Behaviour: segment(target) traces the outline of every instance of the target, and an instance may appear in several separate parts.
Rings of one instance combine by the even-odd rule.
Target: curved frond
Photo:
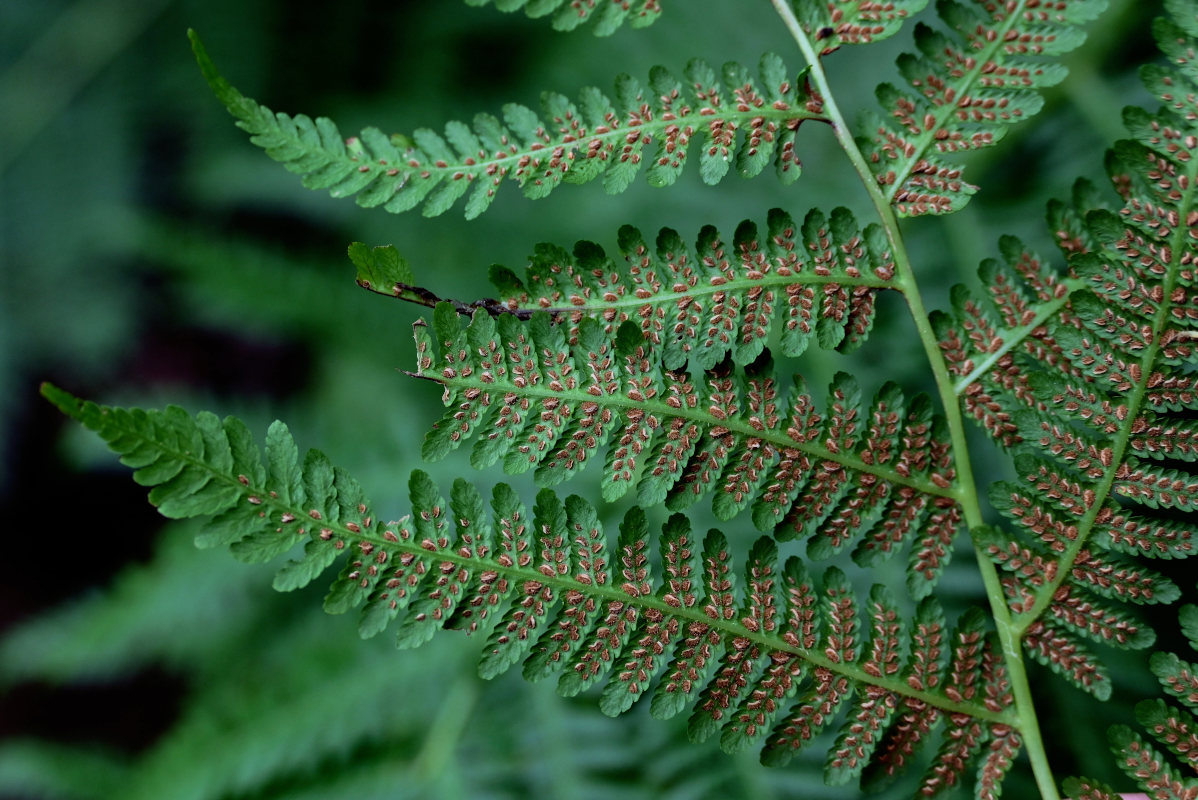
[[[220,75],[194,31],[190,33],[196,59],[212,90],[258,147],[302,178],[306,188],[328,190],[333,197],[355,197],[358,205],[400,213],[420,206],[425,216],[439,216],[466,194],[465,216],[472,219],[487,210],[504,181],[514,181],[528,198],[542,198],[563,182],[581,184],[601,177],[607,193],[623,192],[645,164],[651,185],[671,185],[683,169],[692,150],[697,150],[700,174],[706,183],[717,184],[734,164],[741,176],[754,177],[772,162],[785,182],[798,178],[800,167],[793,145],[801,122],[821,118],[819,101],[808,92],[804,77],[795,78],[775,54],[763,56],[756,79],[745,66],[729,63],[720,72],[700,60],[690,61],[681,80],[659,66],[651,72],[647,86],[625,74],[616,81],[615,102],[595,88],[584,89],[577,103],[557,93],[542,96],[543,116],[520,104],[506,104],[501,118],[479,113],[471,124],[448,122],[442,135],[428,128],[390,136],[370,127],[346,139],[328,118],[276,113],[242,94]]]
[[[1001,139],[1007,125],[1023,121],[1039,111],[1043,102],[1039,90],[1062,81],[1066,68],[1051,60],[1079,46],[1085,37],[1079,26],[1095,18],[1106,6],[1105,0],[1065,0],[1061,2],[938,0],[937,11],[950,30],[940,31],[920,23],[915,30],[915,42],[920,54],[904,54],[897,63],[910,90],[883,83],[876,92],[885,115],[870,114],[865,123],[869,133],[859,141],[876,179],[900,216],[950,213],[963,207],[977,188],[964,181],[961,167],[946,159],[946,155],[988,147]]]
[[[501,461],[508,474],[534,469],[538,484],[550,487],[566,480],[608,448],[603,468],[603,497],[610,502],[635,489],[644,507],[662,503],[678,511],[709,495],[717,518],[727,520],[748,508],[759,531],[773,531],[780,539],[807,538],[809,555],[824,559],[855,545],[854,559],[872,565],[912,542],[908,575],[917,598],[929,592],[948,561],[962,514],[951,489],[955,473],[944,434],[925,396],[908,402],[895,384],[884,385],[870,405],[864,405],[856,381],[843,372],[834,379],[822,411],[798,375],[790,392],[775,377],[768,352],[741,371],[724,362],[698,378],[659,367],[660,357],[631,322],[624,322],[613,339],[596,320],[585,316],[578,323],[574,342],[567,341],[567,329],[541,313],[526,321],[477,310],[466,328],[452,305],[441,303],[434,316],[435,346],[426,323],[416,324],[418,360],[416,375],[442,384],[447,412],[426,437],[422,455],[434,461],[472,440],[471,464],[480,469]]]
[[[734,363],[745,365],[759,357],[776,327],[779,352],[786,356],[799,356],[814,341],[824,348],[850,353],[864,343],[874,323],[877,290],[891,288],[895,268],[890,248],[879,225],[859,227],[849,210],[837,207],[829,217],[819,210],[810,211],[800,225],[778,208],[769,213],[765,232],[748,220],[739,225],[731,241],[726,241],[712,225],[703,228],[692,247],[673,229],[661,229],[653,246],[631,225],[618,232],[622,260],[612,259],[596,244],[580,241],[571,252],[550,244],[537,245],[522,278],[505,267],[493,266],[490,273],[500,298],[456,304],[462,314],[481,308],[494,315],[508,312],[523,318],[542,311],[565,328],[568,343],[577,344],[582,319],[598,318],[609,336],[624,322],[631,320],[660,352],[664,368],[677,371],[686,364],[710,370],[730,354]],[[427,290],[410,286],[411,276],[393,247],[368,249],[356,242],[349,253],[359,272],[358,284],[378,293],[432,306],[440,299]]]
[[[632,28],[642,28],[651,25],[662,13],[661,0],[466,0],[466,5],[483,6],[493,3],[499,11],[510,12],[522,10],[529,18],[552,17],[552,28],[561,31],[570,31],[590,21],[594,22],[593,33],[598,36],[612,35],[625,22]]]
[[[1069,277],[1055,279],[1013,241],[1004,242],[1005,265],[984,264],[983,277],[992,295],[985,303],[963,290],[954,292],[954,312],[935,319],[946,361],[958,378],[961,401],[999,442],[1016,450],[1017,480],[992,486],[993,505],[1016,526],[1015,536],[999,533],[981,539],[986,552],[1004,571],[1008,597],[1028,651],[1079,686],[1102,697],[1110,691],[1104,667],[1081,639],[1127,648],[1146,648],[1155,640],[1149,626],[1124,610],[1120,603],[1171,603],[1180,593],[1167,577],[1139,563],[1142,558],[1180,558],[1193,554],[1198,533],[1192,512],[1198,502],[1198,476],[1191,465],[1198,460],[1194,361],[1198,330],[1198,305],[1193,268],[1198,201],[1191,190],[1198,175],[1198,128],[1191,104],[1198,80],[1192,61],[1196,32],[1171,21],[1157,22],[1157,41],[1173,58],[1172,66],[1146,69],[1144,79],[1166,105],[1155,114],[1129,108],[1124,117],[1135,139],[1118,143],[1108,169],[1125,202],[1118,212],[1080,207],[1094,198],[1089,186],[1078,186],[1073,205],[1055,203],[1049,213],[1070,264]]]
[[[416,470],[408,483],[412,514],[389,524],[377,519],[357,483],[315,450],[302,456],[284,425],[274,423],[261,452],[240,421],[168,408],[161,412],[96,406],[48,386],[42,390],[54,403],[105,439],[150,490],[150,500],[173,516],[210,516],[206,544],[226,543],[240,560],[266,561],[303,548],[275,574],[274,588],[284,591],[306,586],[340,563],[324,603],[333,614],[361,607],[359,630],[366,637],[392,627],[400,647],[416,647],[447,626],[487,637],[479,671],[490,678],[520,663],[532,680],[558,673],[558,691],[568,696],[603,682],[601,708],[614,715],[628,708],[656,682],[652,711],[663,718],[691,708],[690,732],[698,740],[717,734],[728,751],[764,744],[763,759],[778,764],[831,723],[841,727],[825,774],[834,783],[850,782],[872,761],[884,765],[893,749],[879,749],[897,709],[915,709],[947,720],[946,735],[928,782],[958,782],[974,749],[1008,734],[1010,696],[977,612],[966,614],[951,634],[933,600],[925,601],[913,631],[904,625],[895,600],[880,586],[860,603],[843,572],[831,567],[820,582],[812,579],[797,557],[780,562],[776,542],[764,536],[752,548],[745,568],[735,567],[722,533],[713,530],[700,542],[682,515],[671,517],[660,535],[661,577],[656,576],[646,516],[638,506],[627,512],[614,551],[591,503],[541,490],[531,514],[506,484],[495,487],[488,512],[477,490],[460,478],[447,499],[425,473]],[[838,724],[836,711],[845,705],[849,716]]]

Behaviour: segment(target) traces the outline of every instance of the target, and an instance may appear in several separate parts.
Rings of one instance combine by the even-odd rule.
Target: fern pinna
[[[647,88],[627,74],[616,82],[616,103],[593,86],[583,91],[577,104],[560,94],[547,92],[541,100],[548,123],[529,108],[512,102],[504,107],[502,121],[490,114],[478,114],[471,125],[456,121],[446,124],[444,136],[430,129],[417,129],[410,137],[369,128],[345,140],[331,119],[274,113],[239,92],[218,73],[196,34],[192,34],[193,49],[211,88],[257,144],[289,170],[302,176],[306,188],[327,190],[335,197],[356,196],[357,204],[397,213],[420,206],[425,217],[443,214],[468,192],[465,217],[474,218],[488,209],[504,180],[512,180],[531,198],[544,197],[563,182],[579,184],[601,177],[607,193],[624,192],[646,162],[648,180],[657,187],[673,184],[684,167],[692,146],[699,150],[700,173],[705,183],[719,183],[733,162],[744,176],[755,176],[773,161],[780,178],[793,181],[801,171],[793,145],[800,122],[822,118],[819,99],[808,93],[805,80],[788,72],[780,58],[769,53],[761,58],[759,83],[742,65],[727,64],[720,73],[699,59],[686,66],[684,83],[664,68],[654,69]]]
[[[1198,666],[1173,653],[1157,652],[1150,659],[1150,668],[1163,690],[1182,706],[1171,705],[1160,699],[1143,700],[1135,709],[1136,720],[1156,741],[1180,761],[1190,772],[1181,773],[1171,759],[1126,725],[1113,726],[1109,732],[1110,744],[1121,769],[1154,797],[1176,800],[1193,797],[1198,793],[1198,782],[1190,774],[1198,771],[1198,752],[1193,711],[1198,710]],[[1082,778],[1066,780],[1065,787],[1076,800],[1118,800],[1120,793],[1100,781]],[[1180,611],[1180,626],[1191,648],[1198,650],[1198,606],[1186,605]]]
[[[350,247],[362,287],[434,308],[415,328],[417,377],[439,384],[448,409],[426,438],[422,455],[432,461],[468,444],[472,467],[528,473],[541,488],[530,516],[515,488],[497,485],[487,512],[480,491],[459,479],[446,501],[427,474],[411,473],[411,516],[383,525],[355,482],[313,450],[303,459],[282,424],[271,427],[263,456],[236,419],[99,407],[47,386],[50,400],[108,440],[166,516],[213,516],[205,544],[226,544],[243,560],[268,560],[305,544],[274,580],[277,589],[298,589],[341,561],[324,605],[333,613],[359,608],[363,636],[395,626],[401,647],[418,646],[446,626],[486,637],[480,672],[491,677],[519,663],[531,681],[559,672],[558,690],[569,696],[600,685],[600,707],[615,715],[649,692],[654,716],[689,714],[692,739],[717,738],[727,751],[759,746],[764,762],[778,765],[826,729],[835,731],[823,775],[829,784],[881,785],[916,763],[918,797],[970,783],[976,798],[995,798],[1021,749],[1043,798],[1060,798],[1032,702],[1026,654],[1100,699],[1111,694],[1111,676],[1085,639],[1130,649],[1151,646],[1155,633],[1120,603],[1171,603],[1181,589],[1140,560],[1190,555],[1198,480],[1186,470],[1196,453],[1194,249],[1195,47],[1198,7],[1175,0],[1156,32],[1171,65],[1144,72],[1166,109],[1125,115],[1135,140],[1117,145],[1108,167],[1125,206],[1111,213],[1095,188],[1080,183],[1071,204],[1054,203],[1048,217],[1069,264],[1060,273],[1012,237],[980,271],[989,296],[958,287],[950,311],[928,315],[897,218],[957,211],[974,193],[951,154],[988,146],[1041,107],[1039,90],[1065,77],[1053,58],[1077,46],[1102,0],[941,0],[934,8],[945,26],[915,25],[916,54],[898,59],[907,88],[879,87],[879,110],[852,127],[839,111],[823,65],[829,52],[890,37],[926,2],[771,0],[808,63],[797,77],[772,54],[756,70],[693,61],[681,80],[665,69],[616,82],[615,102],[597,90],[543,96],[543,117],[522,106],[406,136],[369,129],[345,141],[332,121],[274,113],[232,88],[192,36],[204,78],[253,141],[310,187],[395,212],[443,213],[464,196],[466,217],[483,214],[506,179],[532,198],[600,177],[609,193],[623,192],[643,165],[653,186],[673,184],[696,146],[703,180],[715,184],[732,168],[751,178],[772,164],[783,183],[800,177],[795,133],[804,121],[829,125],[867,191],[878,220],[862,225],[844,208],[742,223],[729,238],[706,226],[692,244],[668,228],[651,241],[630,225],[618,232],[618,257],[591,243],[538,246],[523,272],[493,267],[497,298],[443,302],[392,248]],[[824,396],[777,366],[817,345],[846,354],[866,343],[881,290],[896,292],[909,306],[940,403],[887,382],[867,401],[853,376],[839,372]],[[968,530],[991,615],[971,609],[949,626],[934,590],[961,530]],[[658,3],[495,2],[568,28],[594,15],[598,34],[657,16]],[[906,597],[879,583],[863,598],[837,565],[814,578],[803,559],[779,556],[779,544],[801,537],[810,561],[846,554],[864,568],[906,550]],[[962,422],[968,415],[1012,456],[1017,478],[992,485],[989,496],[1005,525],[987,524]],[[727,535],[713,530],[699,541],[682,511],[709,495],[716,519],[737,524],[741,513],[761,532],[741,569],[733,565]],[[1165,768],[1122,728],[1114,737],[1123,763],[1162,797],[1192,797],[1197,789]],[[612,550],[594,503],[552,490],[595,462],[605,503],[636,498]],[[1154,703],[1143,718],[1177,753],[1189,717]],[[1193,680],[1184,664],[1155,661],[1171,690]],[[653,547],[650,516],[660,505],[672,512]],[[1080,782],[1082,797],[1113,797],[1095,782]]]
[[[1006,242],[1006,264],[986,264],[982,274],[992,293],[984,302],[959,289],[953,314],[936,319],[943,349],[966,406],[1002,444],[1014,450],[1018,480],[999,482],[991,490],[992,502],[1014,525],[1016,535],[998,532],[984,537],[984,551],[1010,573],[1004,584],[1027,651],[1088,691],[1104,697],[1110,690],[1107,672],[1082,639],[1135,647],[1152,645],[1152,630],[1110,601],[1158,603],[1175,601],[1180,591],[1169,579],[1129,557],[1178,559],[1193,553],[1195,532],[1191,514],[1198,503],[1198,479],[1185,466],[1196,459],[1194,346],[1198,317],[1194,296],[1192,226],[1198,217],[1190,191],[1195,173],[1189,152],[1198,134],[1188,97],[1195,75],[1190,61],[1196,28],[1192,12],[1177,22],[1160,22],[1155,33],[1172,66],[1146,68],[1145,84],[1167,105],[1155,114],[1129,109],[1125,119],[1135,139],[1117,144],[1107,167],[1126,204],[1118,213],[1095,207],[1094,189],[1080,185],[1072,205],[1056,203],[1049,214],[1070,264],[1068,277],[1059,280],[1046,272],[1043,262],[1013,241]]]
[[[228,545],[238,560],[269,561],[304,543],[303,554],[278,570],[273,585],[283,591],[303,588],[340,560],[344,563],[325,596],[325,610],[339,614],[361,606],[359,629],[363,637],[380,633],[407,611],[395,628],[399,647],[418,647],[444,625],[487,637],[479,672],[490,678],[522,661],[525,678],[540,679],[560,670],[559,691],[570,696],[605,681],[599,705],[609,714],[624,712],[660,677],[651,701],[652,714],[665,719],[690,708],[689,732],[698,741],[717,734],[728,751],[760,745],[767,763],[782,763],[849,706],[825,773],[831,783],[843,783],[859,775],[878,747],[877,773],[897,771],[940,718],[946,720],[945,746],[923,781],[928,788],[957,780],[961,761],[989,735],[1015,749],[1004,669],[979,613],[967,615],[950,631],[935,599],[924,600],[912,624],[902,622],[896,600],[879,584],[861,604],[841,571],[831,567],[817,583],[795,556],[781,564],[774,539],[762,537],[753,546],[743,571],[733,565],[724,534],[713,530],[700,540],[680,513],[667,519],[660,537],[661,579],[653,579],[649,525],[642,509],[634,506],[625,516],[614,552],[591,503],[542,489],[531,513],[507,484],[495,486],[488,514],[479,491],[459,478],[447,501],[425,472],[415,471],[409,483],[412,514],[390,524],[374,517],[358,483],[315,450],[302,457],[284,425],[273,424],[261,451],[241,422],[204,413],[192,417],[178,408],[147,412],[97,406],[46,386],[46,396],[109,443],[167,517],[213,516],[199,540],[203,546]]]

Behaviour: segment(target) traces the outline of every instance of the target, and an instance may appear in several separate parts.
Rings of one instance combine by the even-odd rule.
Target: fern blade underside
[[[1099,530],[1099,535],[1124,550],[1165,558],[1189,556],[1194,548],[1193,511],[1198,482],[1187,465],[1196,459],[1189,432],[1196,401],[1193,344],[1198,338],[1198,314],[1195,310],[1194,229],[1198,219],[1193,193],[1192,149],[1196,138],[1193,98],[1198,75],[1193,56],[1198,43],[1198,17],[1191,3],[1167,2],[1170,18],[1157,20],[1153,32],[1170,65],[1146,67],[1141,73],[1148,89],[1166,104],[1156,115],[1130,108],[1124,115],[1135,140],[1119,144],[1110,165],[1111,176],[1127,203],[1119,216],[1103,213],[1088,220],[1091,235],[1078,250],[1081,268],[1094,284],[1098,301],[1090,304],[1107,325],[1084,350],[1094,356],[1088,375],[1097,377],[1105,394],[1131,395],[1135,406],[1125,400],[1134,421],[1120,432],[1130,462],[1114,475],[1109,491],[1153,508],[1181,509],[1190,513],[1180,521],[1150,518],[1134,505],[1117,522]],[[1141,701],[1135,713],[1149,740],[1127,725],[1112,726],[1107,735],[1119,768],[1151,797],[1174,800],[1198,797],[1198,743],[1194,736],[1198,696],[1198,665],[1173,653],[1155,652],[1149,667],[1172,702],[1159,699]],[[1067,780],[1064,788],[1079,800],[1106,800],[1120,797],[1117,791],[1099,781],[1083,778]],[[1192,648],[1198,649],[1198,607],[1189,604],[1180,610],[1180,629]],[[1178,465],[1178,469],[1161,470],[1156,464]]]
[[[1128,725],[1115,725],[1108,732],[1109,745],[1120,769],[1152,797],[1164,800],[1190,800],[1198,795],[1198,742],[1195,715],[1198,710],[1198,663],[1185,660],[1173,653],[1156,652],[1150,660],[1150,669],[1164,691],[1176,704],[1160,699],[1144,700],[1137,704],[1135,711],[1137,723],[1151,736],[1151,742]],[[1065,789],[1077,800],[1116,800],[1123,795],[1101,782],[1086,778],[1075,778],[1065,781]],[[1198,622],[1198,606],[1188,605],[1180,609],[1181,626],[1192,648],[1198,649],[1195,626]]]
[[[652,575],[648,524],[641,508],[630,509],[613,552],[591,503],[541,490],[532,513],[506,484],[495,487],[489,514],[477,490],[459,478],[448,500],[424,472],[413,472],[409,484],[412,515],[388,524],[374,517],[358,483],[315,450],[301,455],[285,426],[274,423],[261,451],[238,420],[171,408],[161,411],[100,407],[46,385],[42,392],[61,409],[104,438],[166,514],[211,518],[202,543],[228,546],[241,561],[268,561],[303,548],[276,573],[275,588],[284,592],[307,585],[341,562],[324,602],[330,614],[360,608],[360,632],[367,637],[393,626],[399,647],[416,647],[447,627],[487,637],[479,671],[490,678],[523,661],[526,678],[537,679],[558,673],[558,690],[566,696],[603,682],[602,709],[618,714],[653,688],[652,712],[664,718],[692,707],[691,733],[698,740],[718,733],[726,750],[763,745],[763,760],[780,764],[832,720],[831,710],[847,703],[851,707],[828,763],[828,780],[848,783],[866,767],[897,772],[906,760],[889,763],[893,749],[874,750],[896,709],[912,709],[949,720],[944,750],[926,781],[957,780],[965,761],[956,756],[954,727],[967,727],[975,744],[1007,735],[1009,699],[998,658],[975,613],[950,632],[934,599],[924,600],[915,628],[907,630],[888,591],[878,586],[861,605],[841,570],[830,568],[821,582],[813,580],[796,557],[781,564],[775,542],[765,536],[755,543],[743,572],[734,566],[722,533],[711,531],[701,544],[682,515],[670,517],[660,535],[663,578]]]
[[[990,262],[981,273],[991,295],[983,301],[961,287],[954,294],[954,312],[934,319],[948,366],[958,377],[962,405],[1004,446],[1014,450],[1018,480],[996,483],[991,493],[994,506],[1015,525],[1016,535],[994,531],[980,539],[985,551],[1006,573],[1004,584],[1027,651],[1081,688],[1105,698],[1110,692],[1110,676],[1087,640],[1127,648],[1146,648],[1156,639],[1152,629],[1120,604],[1170,603],[1180,595],[1177,586],[1141,559],[1188,557],[1195,549],[1194,509],[1198,506],[1194,413],[1198,406],[1193,367],[1198,330],[1193,266],[1198,208],[1193,188],[1198,173],[1193,152],[1198,132],[1191,103],[1197,81],[1191,61],[1197,27],[1189,10],[1190,26],[1161,21],[1155,33],[1172,66],[1145,68],[1145,83],[1166,105],[1156,114],[1129,108],[1124,117],[1135,139],[1119,143],[1107,166],[1125,204],[1117,213],[1106,209],[1088,185],[1079,186],[1072,205],[1054,203],[1049,214],[1070,264],[1068,277],[1053,279],[1041,260],[1013,240],[1004,241],[1004,263]]]
[[[879,186],[900,216],[950,213],[963,207],[977,188],[962,180],[962,169],[943,156],[991,146],[1001,139],[1006,127],[1035,115],[1043,105],[1039,90],[1059,83],[1065,76],[1065,67],[1050,60],[1078,47],[1085,38],[1079,26],[1097,17],[1106,6],[1106,0],[1068,0],[1051,3],[1020,0],[1005,2],[964,2],[938,0],[937,12],[951,30],[947,33],[919,23],[914,32],[919,54],[903,54],[897,65],[910,90],[883,83],[876,94],[884,114],[868,114],[863,129],[870,132],[858,140]]]
[[[479,113],[470,125],[456,121],[446,124],[443,134],[420,128],[409,137],[368,128],[355,137],[343,138],[335,123],[326,118],[276,113],[243,95],[220,74],[196,34],[190,31],[193,50],[209,87],[255,144],[302,179],[306,188],[328,190],[333,197],[355,197],[358,204],[398,213],[418,207],[429,217],[444,213],[466,195],[465,217],[476,218],[489,207],[503,182],[514,181],[528,198],[542,198],[563,183],[582,183],[601,178],[608,194],[624,192],[645,164],[648,182],[659,187],[674,183],[695,149],[701,176],[706,183],[717,184],[733,167],[746,178],[756,176],[773,162],[782,181],[794,181],[801,170],[793,144],[801,122],[822,119],[819,100],[810,94],[803,76],[795,77],[775,54],[762,56],[757,79],[740,64],[729,63],[720,71],[697,59],[689,63],[681,80],[659,66],[652,71],[647,86],[625,74],[616,81],[615,102],[595,88],[584,89],[577,104],[556,92],[542,96],[543,116],[514,102],[505,106],[502,119]]]
[[[798,375],[789,394],[776,378],[768,351],[741,370],[726,360],[699,376],[660,368],[661,355],[628,320],[612,336],[597,319],[582,317],[573,331],[540,313],[527,320],[477,309],[467,327],[451,304],[438,304],[432,327],[417,322],[417,375],[443,385],[447,412],[426,437],[423,456],[435,460],[472,441],[471,464],[480,470],[498,462],[511,474],[532,470],[540,485],[554,487],[608,451],[603,463],[603,494],[608,503],[634,490],[645,508],[662,503],[677,512],[710,495],[715,516],[726,521],[749,509],[755,526],[781,539],[807,539],[808,555],[821,560],[850,549],[857,563],[873,566],[909,544],[908,583],[916,599],[928,595],[948,562],[962,513],[952,491],[955,472],[941,419],[934,417],[926,396],[907,400],[893,383],[884,386],[867,407],[854,380],[845,373],[833,380],[823,412]]]
[[[294,554],[275,576],[276,590],[297,590],[336,568],[324,605],[331,614],[358,610],[362,636],[393,630],[399,647],[416,648],[448,628],[485,639],[479,673],[490,678],[519,665],[526,680],[554,678],[566,697],[596,688],[604,713],[621,714],[647,694],[653,716],[687,715],[689,735],[781,765],[825,730],[835,739],[823,772],[827,784],[881,785],[933,747],[919,792],[928,797],[954,788],[976,769],[975,796],[993,799],[1022,744],[1003,658],[982,614],[970,611],[951,629],[932,593],[964,516],[945,424],[925,397],[908,398],[892,383],[865,399],[852,376],[838,373],[821,403],[798,376],[781,386],[766,341],[790,358],[810,345],[850,352],[870,333],[877,290],[891,287],[895,262],[883,231],[839,210],[795,220],[775,210],[764,233],[744,222],[729,243],[708,227],[693,247],[667,229],[651,245],[632,227],[620,231],[621,264],[595,245],[539,246],[524,273],[493,269],[499,300],[439,305],[392,248],[350,248],[364,287],[436,307],[431,322],[416,324],[417,376],[441,384],[448,411],[426,438],[423,455],[433,461],[470,441],[472,466],[531,472],[542,489],[531,511],[508,485],[497,485],[489,503],[465,480],[446,495],[423,471],[411,473],[409,518],[382,524],[354,480],[315,450],[302,455],[282,424],[271,426],[263,451],[236,419],[97,407],[46,386],[51,401],[105,438],[167,517],[213,517],[201,541],[253,562]],[[1136,557],[1187,557],[1197,530],[1182,516],[1198,503],[1195,346],[1198,334],[1193,268],[1195,115],[1192,59],[1198,22],[1191,20],[1157,30],[1173,68],[1146,72],[1147,82],[1174,110],[1126,117],[1137,141],[1119,145],[1111,173],[1127,204],[1118,214],[1103,211],[1087,189],[1052,212],[1071,271],[1058,277],[1014,238],[982,270],[985,301],[960,288],[933,324],[965,409],[1014,457],[1019,479],[995,485],[992,502],[1017,530],[973,529],[975,544],[999,569],[1023,651],[1102,699],[1111,681],[1089,642],[1145,649],[1155,634],[1122,603],[1171,603],[1179,589]],[[651,184],[673,184],[696,145],[703,180],[715,184],[732,168],[752,177],[773,163],[784,182],[799,176],[793,139],[802,120],[825,120],[821,99],[771,55],[757,71],[692,62],[682,80],[658,68],[645,86],[621,77],[615,100],[588,89],[577,103],[549,93],[542,116],[521,106],[407,137],[370,130],[345,141],[332,121],[272,113],[227,84],[193,35],[196,56],[213,90],[257,144],[314,188],[390,210],[441,214],[463,199],[467,218],[482,214],[506,179],[536,199],[564,183],[602,179],[609,193],[624,191],[645,163]],[[862,149],[887,200],[902,216],[956,211],[974,190],[942,155],[993,145],[1007,125],[1032,115],[1063,71],[1038,59],[1070,51],[1104,1],[940,3],[950,34],[917,28],[918,55],[898,62],[915,94],[884,85]],[[627,513],[613,544],[590,501],[551,490],[602,458],[602,496],[680,511],[707,497],[720,521],[748,512],[762,536],[739,566],[719,530],[699,538],[676,512],[654,540],[640,506]],[[825,52],[888,37],[926,2],[795,1],[803,29]],[[805,539],[812,560],[848,551],[864,567],[906,548],[914,618],[880,585],[864,601],[835,566],[813,579],[800,559],[778,556],[786,539]],[[495,6],[571,27],[591,19],[597,35],[653,21],[658,3],[493,0]],[[1164,797],[1198,797],[1198,787],[1140,735],[1121,727],[1111,737],[1123,767]],[[1142,704],[1138,717],[1162,746],[1193,766],[1192,714],[1160,701]],[[1165,689],[1194,711],[1194,667],[1173,656],[1152,661]],[[1085,780],[1071,785],[1077,799],[1116,797],[1109,788]]]
[[[500,297],[458,305],[463,314],[480,307],[495,315],[507,312],[523,318],[540,311],[565,328],[569,344],[576,344],[582,319],[600,320],[609,336],[625,321],[637,321],[643,335],[661,351],[663,367],[676,371],[689,364],[711,370],[730,354],[735,364],[749,364],[761,354],[774,326],[778,328],[778,350],[786,357],[800,356],[814,342],[825,348],[850,353],[865,343],[874,323],[878,290],[893,288],[895,262],[880,225],[860,227],[848,209],[836,208],[828,215],[813,209],[800,224],[780,208],[770,211],[764,232],[749,220],[741,223],[728,241],[712,226],[703,227],[694,245],[688,245],[675,230],[662,229],[651,246],[639,230],[625,225],[618,233],[621,261],[611,257],[597,244],[579,241],[571,251],[545,242],[537,246],[522,277],[504,266],[493,266],[490,275]],[[430,291],[410,286],[411,272],[393,247],[370,248],[355,242],[349,256],[358,269],[359,285],[381,294],[432,305],[437,300]]]

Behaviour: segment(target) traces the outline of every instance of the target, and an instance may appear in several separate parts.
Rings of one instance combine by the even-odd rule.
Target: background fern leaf
[[[1031,2],[996,3],[938,0],[936,10],[952,31],[942,32],[921,24],[915,28],[915,43],[921,55],[904,54],[897,63],[912,92],[884,83],[876,93],[886,116],[868,115],[865,127],[870,133],[860,141],[875,178],[900,216],[950,213],[963,207],[976,189],[962,179],[962,169],[944,159],[944,155],[987,147],[1001,139],[1005,126],[1021,121],[1038,112],[1043,102],[1037,90],[1056,84],[1066,75],[1063,66],[1042,58],[1060,55],[1079,46],[1084,38],[1079,26],[1095,18],[1105,7],[1105,0],[1069,0],[1049,6]]]
[[[792,145],[800,122],[821,118],[818,102],[808,95],[804,78],[791,76],[775,54],[762,57],[758,82],[740,65],[728,64],[721,75],[700,60],[689,62],[682,82],[660,69],[652,74],[650,92],[628,75],[616,81],[617,106],[596,88],[584,89],[577,105],[560,94],[546,93],[541,100],[548,123],[527,107],[512,103],[504,107],[502,119],[480,113],[471,126],[457,121],[446,124],[444,136],[429,129],[418,129],[409,137],[368,128],[345,140],[332,120],[273,112],[242,94],[220,75],[194,31],[190,33],[195,56],[212,90],[258,147],[301,177],[307,189],[327,189],[334,198],[356,196],[357,204],[397,213],[421,206],[425,217],[444,213],[469,191],[465,206],[466,218],[475,218],[488,208],[504,180],[514,181],[529,198],[542,198],[563,182],[581,183],[603,176],[604,189],[615,195],[628,187],[644,162],[650,164],[649,181],[656,186],[672,183],[693,147],[700,150],[700,173],[707,184],[720,181],[734,162],[745,177],[755,177],[773,157],[784,180],[799,175]]]
[[[593,33],[597,36],[611,35],[626,21],[632,29],[650,26],[660,15],[662,11],[660,0],[597,0],[514,0],[466,0],[467,5],[484,6],[493,2],[497,9],[507,12],[522,10],[531,18],[552,16],[552,28],[561,31],[569,31],[589,21],[594,21]]]

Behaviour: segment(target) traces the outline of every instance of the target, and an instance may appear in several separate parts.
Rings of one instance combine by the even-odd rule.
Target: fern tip
[[[47,381],[40,384],[39,393],[63,413],[75,419],[81,419],[83,401],[62,389]]]

